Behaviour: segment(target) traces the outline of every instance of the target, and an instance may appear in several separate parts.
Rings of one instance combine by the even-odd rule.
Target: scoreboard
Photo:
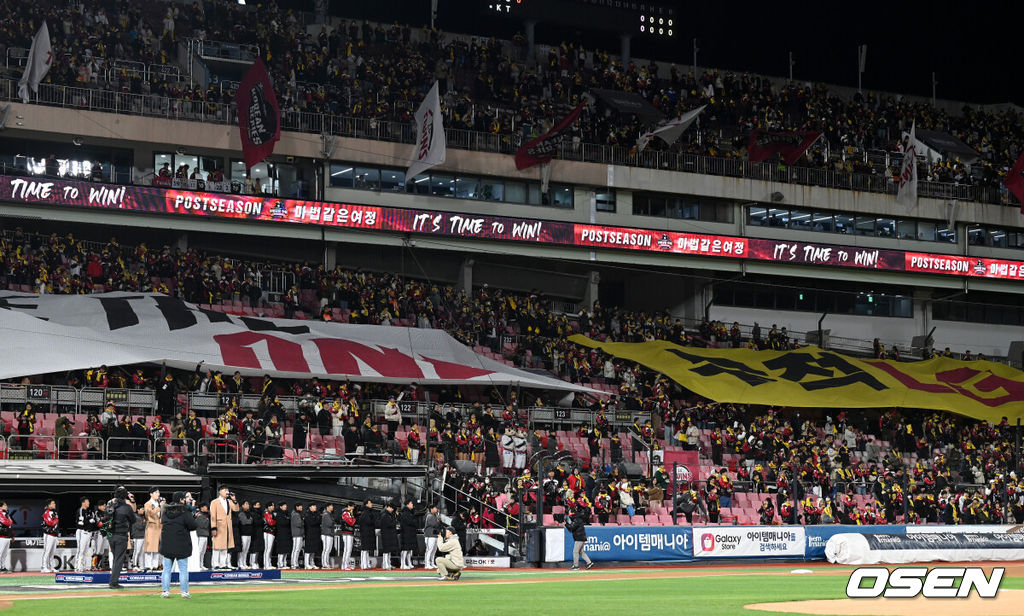
[[[660,3],[643,0],[480,0],[482,9],[488,14],[517,19],[526,19],[588,29],[611,30],[622,34],[667,37],[674,36],[677,17],[673,8]]]

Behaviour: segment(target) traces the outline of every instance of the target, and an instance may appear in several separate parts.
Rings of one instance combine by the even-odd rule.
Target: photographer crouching
[[[445,555],[436,558],[437,571],[440,580],[454,581],[459,579],[464,566],[463,553],[459,539],[451,527],[444,526],[438,536],[437,551]]]
[[[161,506],[161,517],[162,523],[160,541],[160,552],[163,558],[162,585],[161,597],[166,598],[169,594],[172,571],[176,562],[179,575],[179,584],[182,598],[190,598],[189,589],[189,573],[188,560],[192,553],[192,544],[190,532],[197,529],[195,503],[190,494],[179,491],[173,494],[172,501]]]
[[[115,491],[113,499],[107,503],[105,519],[101,524],[108,536],[109,545],[112,556],[109,587],[113,589],[120,589],[119,577],[124,565],[130,541],[129,537],[131,529],[137,518],[135,501],[133,497],[124,486],[119,486]]]

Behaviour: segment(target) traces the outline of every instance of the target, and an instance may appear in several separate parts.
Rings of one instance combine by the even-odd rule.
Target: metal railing
[[[105,459],[116,459],[145,461],[152,460],[153,454],[153,443],[151,439],[146,437],[107,437],[105,440]],[[140,452],[140,446],[145,449]]]
[[[0,405],[24,406],[30,402],[38,412],[98,412],[104,408],[108,402],[113,402],[119,414],[127,413],[136,414],[140,413],[151,414],[156,407],[155,391],[146,389],[108,388],[75,388],[64,386],[28,384],[0,383]]]
[[[14,459],[20,458],[25,459],[31,458],[40,459],[56,459],[57,453],[55,437],[46,435],[30,435],[12,434],[7,439],[7,457]]]
[[[192,43],[199,56],[206,58],[211,58],[238,61],[251,62],[260,56],[259,45],[200,39],[192,39]]]
[[[558,157],[565,160],[656,169],[886,194],[896,194],[896,185],[891,176],[839,172],[827,169],[781,166],[770,163],[753,163],[739,159],[649,149],[635,154],[630,148],[601,144],[562,142],[558,147]],[[234,103],[218,103],[199,100],[181,100],[153,95],[135,94],[41,83],[36,103],[44,105],[182,120],[231,124],[237,123],[237,111]],[[284,110],[281,115],[282,129],[308,133],[326,133],[339,136],[391,142],[414,143],[414,128],[410,123],[318,113]],[[921,181],[918,185],[918,195],[925,197],[1018,206],[1016,199],[998,186],[991,186]],[[508,154],[514,153],[522,143],[521,134],[498,134],[459,129],[445,129],[448,147],[475,151]],[[0,99],[17,102],[17,81],[9,79],[0,82]]]
[[[200,451],[204,451],[206,456],[213,459],[214,462],[219,463],[241,464],[244,446],[242,441],[233,436],[228,437],[206,437],[198,440],[198,446]]]
[[[60,436],[56,438],[56,445],[58,453],[58,457],[62,459],[80,459],[93,460],[104,459],[103,445],[103,441],[102,437],[96,437],[80,435]],[[89,449],[90,439],[95,439],[96,444],[99,444],[99,449],[93,450]]]

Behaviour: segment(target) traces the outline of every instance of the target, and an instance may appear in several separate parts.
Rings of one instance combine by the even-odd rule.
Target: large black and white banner
[[[877,534],[845,533],[837,534],[828,539],[825,548],[825,556],[830,562],[851,565],[861,565],[885,563],[895,564],[938,561],[955,562],[977,560],[1024,560],[1024,534],[1012,533],[929,532],[910,534]]]
[[[162,294],[117,292],[91,295],[41,295],[0,292],[0,326],[6,348],[0,363],[0,379],[89,368],[101,365],[120,365],[153,362],[190,370],[201,360],[206,368],[249,375],[271,374],[280,377],[350,379],[358,381],[435,384],[519,384],[525,387],[578,391],[593,390],[515,368],[476,353],[442,330],[238,316],[208,310]]]

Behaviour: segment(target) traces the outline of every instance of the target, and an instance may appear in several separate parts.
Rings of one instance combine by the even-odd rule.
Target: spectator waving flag
[[[636,143],[638,151],[641,152],[645,149],[652,138],[658,137],[670,145],[676,142],[679,138],[697,118],[706,106],[705,105],[690,111],[675,119],[666,122],[640,136]]]
[[[550,162],[554,157],[566,131],[578,118],[588,100],[584,100],[565,117],[546,133],[525,143],[515,154],[515,162],[517,170],[523,170],[541,164]]]
[[[18,94],[26,105],[30,100],[29,91],[37,93],[39,84],[48,72],[52,63],[52,50],[47,26],[44,21],[40,28],[32,40],[24,72],[19,82]]]
[[[898,184],[897,202],[902,205],[909,206],[916,204],[917,198],[917,189],[918,177],[916,155],[916,119],[912,126],[904,153]]]
[[[1023,151],[1013,166],[1009,171],[1004,180],[1003,185],[1016,196],[1021,205],[1021,213],[1024,214],[1024,174],[1024,153]]]
[[[415,114],[417,141],[413,159],[407,171],[406,177],[408,182],[417,175],[430,168],[445,162],[446,158],[446,139],[440,105],[439,92],[439,85],[436,80]]]
[[[793,165],[814,142],[821,137],[822,132],[804,131],[795,131],[775,132],[756,129],[751,132],[748,144],[748,155],[750,162],[761,162],[777,154],[781,154],[786,165]]]
[[[280,138],[281,127],[280,112],[273,87],[267,70],[262,60],[258,58],[246,74],[238,89],[235,99],[238,111],[240,135],[245,162],[247,169],[252,167],[272,154],[275,144]]]

